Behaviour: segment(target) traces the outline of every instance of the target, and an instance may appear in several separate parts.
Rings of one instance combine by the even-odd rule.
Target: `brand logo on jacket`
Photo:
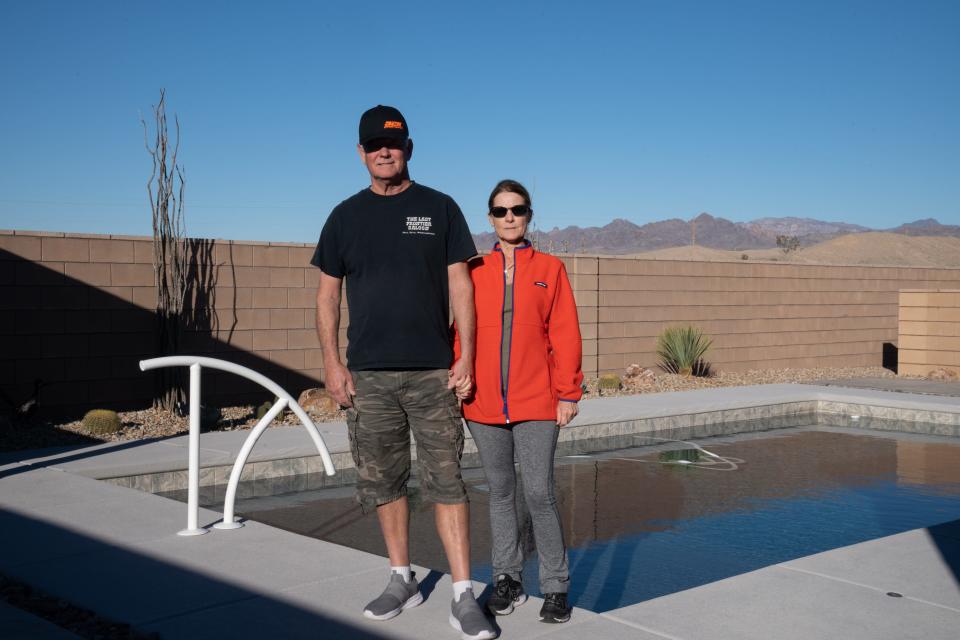
[[[406,235],[410,234],[417,235],[436,235],[432,230],[432,218],[428,216],[408,216],[406,219],[406,231],[402,232]]]
[[[533,283],[535,284],[535,285],[546,289],[548,286],[545,282],[537,281]]]

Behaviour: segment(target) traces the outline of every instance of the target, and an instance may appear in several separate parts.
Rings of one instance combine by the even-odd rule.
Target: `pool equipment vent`
[[[679,465],[721,471],[733,471],[738,469],[740,465],[746,462],[742,459],[726,456],[721,456],[705,449],[695,442],[645,435],[644,438],[658,441],[679,443],[687,445],[688,449],[670,450],[661,453],[658,460],[659,464],[668,465]],[[610,459],[637,462],[649,462],[633,458],[619,458]]]

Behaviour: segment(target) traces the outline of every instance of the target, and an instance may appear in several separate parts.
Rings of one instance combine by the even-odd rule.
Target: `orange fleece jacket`
[[[503,325],[502,318],[505,283],[503,254],[497,244],[491,254],[472,260],[469,266],[474,289],[476,312],[476,356],[474,372],[475,388],[473,395],[463,402],[463,414],[468,420],[490,424],[513,423],[528,420],[556,420],[558,401],[578,402],[582,397],[581,341],[575,300],[563,263],[553,256],[538,252],[528,243],[515,250],[513,293],[513,314],[511,340],[508,375],[501,381],[501,345]],[[455,353],[459,358],[459,340],[455,339]]]

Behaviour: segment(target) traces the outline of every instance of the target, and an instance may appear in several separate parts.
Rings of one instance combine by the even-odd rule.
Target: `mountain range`
[[[549,252],[623,255],[681,246],[693,245],[728,250],[766,249],[777,247],[777,236],[796,237],[801,246],[809,246],[843,235],[875,231],[883,231],[913,236],[945,236],[960,237],[960,225],[945,225],[931,218],[914,221],[891,229],[873,229],[859,225],[794,217],[770,217],[737,223],[704,213],[690,220],[672,219],[639,225],[623,219],[616,219],[603,227],[586,227],[570,226],[563,229],[556,228],[546,231],[533,229],[528,235],[542,248]],[[495,234],[489,233],[474,234],[475,243],[482,250],[492,247],[496,240]]]

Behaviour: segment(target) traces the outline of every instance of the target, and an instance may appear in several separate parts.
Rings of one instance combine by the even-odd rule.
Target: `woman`
[[[503,179],[490,194],[488,218],[499,240],[489,255],[471,262],[477,317],[475,393],[462,386],[457,392],[464,397],[463,414],[479,451],[490,490],[490,518],[493,542],[492,557],[495,586],[487,606],[495,615],[506,615],[527,599],[521,584],[522,555],[515,504],[516,480],[514,458],[519,462],[524,494],[532,521],[539,556],[540,586],[545,600],[539,616],[543,622],[566,622],[571,615],[567,597],[569,578],[567,556],[554,492],[553,461],[559,430],[574,418],[581,395],[581,341],[574,297],[562,261],[535,250],[524,236],[533,214],[529,192],[517,181]]]

